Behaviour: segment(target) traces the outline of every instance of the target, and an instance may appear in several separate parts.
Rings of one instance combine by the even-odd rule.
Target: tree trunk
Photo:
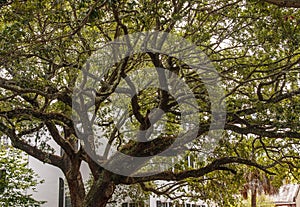
[[[84,199],[86,195],[85,193],[85,189],[82,177],[80,170],[81,161],[76,159],[70,160],[68,159],[66,162],[66,168],[64,169],[67,169],[64,174],[68,183],[68,187],[70,194],[70,196],[72,207],[84,207],[83,202],[84,204]]]
[[[251,207],[256,207],[257,205],[256,201],[257,197],[257,189],[256,185],[254,185],[251,190]]]
[[[70,194],[71,201],[72,205],[72,207],[83,207],[83,202],[85,197],[85,193],[83,183],[79,180],[81,179],[73,179],[67,178]]]
[[[115,188],[115,186],[113,182],[102,182],[100,186],[98,188],[97,186],[99,185],[94,185],[87,196],[84,206],[85,207],[105,207],[112,196],[114,192]]]

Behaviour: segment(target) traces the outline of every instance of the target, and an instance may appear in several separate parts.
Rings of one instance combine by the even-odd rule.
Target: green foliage
[[[224,132],[217,147],[206,153],[203,140],[208,139],[208,126],[212,117],[208,94],[200,77],[192,73],[184,63],[164,55],[159,56],[158,61],[165,70],[174,71],[192,90],[197,100],[199,112],[199,125],[202,130],[197,139],[188,147],[195,166],[188,166],[184,156],[178,157],[179,162],[174,166],[174,173],[180,174],[189,173],[190,178],[184,179],[174,174],[168,173],[163,179],[176,181],[181,188],[176,188],[188,197],[200,198],[206,200],[217,201],[220,206],[238,205],[239,201],[235,196],[248,181],[245,175],[259,167],[263,174],[272,180],[272,185],[278,187],[285,176],[292,174],[296,180],[299,176],[300,100],[299,96],[300,74],[299,64],[300,52],[300,9],[278,7],[259,0],[205,0],[201,1],[181,0],[164,1],[150,0],[99,1],[91,0],[58,0],[6,1],[2,0],[0,7],[0,133],[9,136],[15,146],[25,151],[30,151],[40,160],[61,168],[66,175],[76,175],[80,186],[81,178],[77,173],[68,171],[75,161],[85,161],[97,171],[92,174],[99,177],[99,182],[90,183],[94,185],[101,183],[102,168],[95,167],[89,156],[77,147],[78,137],[72,121],[72,95],[76,81],[85,62],[98,48],[122,35],[148,31],[164,31],[181,36],[194,43],[203,50],[219,73],[225,96],[227,115]],[[143,127],[133,112],[134,104],[129,101],[127,105],[118,103],[129,111],[129,120],[114,124],[116,113],[113,108],[112,99],[119,95],[112,86],[120,86],[120,69],[124,76],[143,68],[154,67],[154,63],[149,54],[136,54],[109,69],[107,74],[95,89],[99,103],[97,114],[97,125],[104,132],[101,136],[124,152],[142,154],[154,148],[150,145],[140,151],[134,147],[139,145],[130,139],[136,138],[134,131]],[[180,124],[180,109],[172,97],[168,97],[170,106],[163,117],[166,122],[163,137],[153,133],[153,137],[161,139],[161,145],[168,145],[181,131]],[[139,92],[137,99],[139,112],[144,118],[148,111],[158,107],[162,97],[155,87]],[[232,159],[230,163],[212,166],[212,170],[199,177],[194,172],[224,158]],[[64,157],[51,156],[56,152],[48,144],[49,139],[53,139],[66,150]],[[118,186],[127,179],[114,175],[106,179]],[[136,185],[119,188],[125,194],[137,189]],[[122,125],[121,130],[115,130],[118,124]],[[75,194],[84,190],[73,189]],[[102,145],[95,140],[95,146]],[[233,158],[244,159],[238,162]],[[132,98],[126,94],[128,101]],[[50,131],[50,124],[54,125]],[[187,185],[190,191],[185,190]]]
[[[150,193],[148,192],[144,192],[138,184],[134,185],[128,185],[130,186],[122,185],[118,186],[114,194],[111,199],[111,201],[114,206],[118,206],[121,203],[126,199],[132,199],[130,200],[134,203],[143,203],[141,204],[145,205],[145,203],[149,197]]]
[[[46,202],[38,201],[34,200],[31,194],[27,194],[28,190],[33,190],[34,192],[36,185],[42,182],[37,179],[38,175],[34,173],[32,169],[28,168],[28,163],[23,152],[12,147],[8,146],[0,145],[0,169],[2,169],[2,172],[0,180],[0,205],[4,207],[16,206],[17,207],[36,207]]]
[[[257,207],[275,207],[275,205],[273,201],[269,198],[268,197],[268,196],[264,194],[257,196]],[[243,203],[238,207],[247,207],[251,206],[251,204],[250,197],[245,201],[243,201]]]

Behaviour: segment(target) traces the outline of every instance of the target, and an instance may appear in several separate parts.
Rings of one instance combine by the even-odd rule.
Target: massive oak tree
[[[231,186],[229,179],[237,184],[242,182],[243,166],[255,167],[268,174],[277,174],[282,170],[279,166],[289,169],[293,173],[297,172],[299,154],[298,150],[300,137],[299,120],[300,105],[299,72],[300,51],[299,10],[285,7],[297,7],[297,1],[272,1],[232,0],[203,1],[173,0],[168,1],[148,0],[116,1],[112,0],[22,1],[0,1],[0,135],[9,137],[14,147],[18,148],[45,163],[58,167],[65,175],[70,191],[72,206],[76,207],[89,206],[105,206],[111,198],[117,186],[139,184],[143,190],[171,196],[172,191],[186,185],[199,197],[205,199],[217,199],[223,206],[227,201],[219,190]],[[146,31],[160,31],[180,36],[193,43],[206,54],[216,69],[224,95],[223,99],[227,113],[223,131],[216,146],[199,159],[199,153],[203,153],[203,142],[209,135],[209,124],[213,117],[209,95],[200,76],[192,72],[191,67],[177,58],[151,50],[127,56],[111,66],[93,90],[96,101],[93,114],[97,116],[96,126],[102,129],[101,138],[115,146],[119,152],[136,157],[143,157],[159,153],[171,145],[180,131],[180,119],[182,115],[179,104],[170,94],[163,90],[163,81],[159,82],[160,88],[150,87],[131,97],[129,91],[115,90],[127,76],[142,68],[158,67],[164,70],[157,70],[158,80],[165,79],[168,70],[178,75],[191,89],[197,102],[199,128],[196,139],[185,147],[196,165],[190,166],[185,165],[185,155],[174,167],[165,169],[159,173],[137,177],[117,174],[103,168],[101,164],[109,161],[109,155],[105,153],[95,159],[86,149],[94,149],[98,143],[93,133],[85,137],[76,128],[78,123],[74,123],[74,110],[79,107],[72,99],[79,77],[83,83],[82,71],[89,73],[88,59],[107,43],[125,35]],[[142,137],[133,133],[134,129],[147,130],[151,128],[150,116],[154,108],[164,111],[165,131],[148,142],[137,142],[136,136]],[[112,98],[121,93],[126,94],[132,99],[127,104],[129,117],[127,122],[115,123]],[[88,163],[94,181],[87,193],[80,170],[82,162]],[[159,190],[152,184],[156,180],[172,181],[164,188]],[[63,149],[64,153],[57,153],[49,143],[51,139]],[[237,193],[237,187],[228,189],[228,193]],[[124,124],[128,130],[120,130],[120,125]],[[127,81],[128,89],[134,89],[131,83]],[[81,126],[91,130],[87,122]],[[135,167],[139,168],[143,163],[137,163]],[[148,170],[146,166],[140,174]]]

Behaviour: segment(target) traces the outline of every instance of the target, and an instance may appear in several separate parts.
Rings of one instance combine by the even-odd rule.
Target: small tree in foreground
[[[31,194],[26,193],[29,190],[35,190],[36,185],[42,182],[36,179],[37,176],[32,169],[28,168],[27,163],[28,165],[27,159],[24,158],[24,154],[21,151],[8,146],[0,146],[0,167],[1,171],[0,180],[0,206],[7,207],[11,206],[20,207],[26,207],[39,206],[44,202],[33,199]]]

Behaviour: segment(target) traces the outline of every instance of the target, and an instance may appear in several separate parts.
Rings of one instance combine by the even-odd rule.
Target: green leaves
[[[191,156],[198,169],[188,166],[186,161],[178,162],[175,171],[184,173],[190,170],[200,170],[219,158],[234,156],[258,163],[269,171],[278,173],[278,181],[288,172],[277,169],[278,162],[296,174],[300,156],[298,151],[300,134],[300,101],[299,97],[300,73],[299,67],[300,47],[299,10],[278,7],[261,1],[254,0],[240,1],[211,0],[197,1],[183,0],[161,1],[148,0],[118,1],[71,0],[63,1],[32,0],[24,2],[15,0],[6,6],[7,1],[0,1],[0,111],[1,135],[7,133],[18,147],[27,146],[26,150],[42,150],[36,152],[36,157],[43,161],[50,161],[65,170],[75,162],[90,162],[89,166],[95,165],[87,155],[73,146],[78,138],[71,120],[72,110],[72,102],[71,98],[78,75],[87,59],[96,51],[108,42],[122,35],[148,31],[164,31],[179,35],[191,41],[204,51],[219,73],[225,93],[224,99],[227,103],[227,118],[223,135],[218,147],[197,161],[197,154],[208,135],[208,129],[200,133],[193,145]],[[126,146],[129,152],[133,147],[129,140],[135,136],[133,131],[140,128],[140,123],[134,118],[132,102],[128,101],[129,120],[117,130],[111,100],[115,93],[114,86],[120,86],[120,74],[124,77],[141,68],[155,67],[149,53],[133,55],[127,60],[113,66],[95,89],[99,103],[97,123],[102,130],[102,137],[121,149]],[[242,175],[248,171],[245,166],[231,163],[200,178],[190,178],[184,181],[203,199],[220,201],[220,206],[234,205],[236,201],[232,195],[239,193],[238,186],[246,182]],[[197,100],[201,130],[210,123],[211,114],[209,97],[201,78],[190,72],[190,68],[178,60],[159,54],[157,61],[164,70],[174,70],[192,90]],[[181,132],[180,121],[181,112],[172,97],[168,97],[170,106],[164,117],[165,123],[163,136],[174,138]],[[138,110],[142,117],[146,117],[147,111],[157,107],[161,98],[156,88],[149,88],[137,94]],[[54,155],[54,150],[46,143],[50,138],[67,149],[64,162]],[[48,120],[64,132],[54,137],[50,136],[43,124]],[[30,177],[22,179],[28,184],[17,184],[13,187],[30,187]],[[101,174],[103,168],[93,167],[95,175]],[[72,193],[84,192],[76,189]],[[76,186],[82,186],[79,179]],[[20,173],[13,169],[10,173]],[[5,165],[10,166],[8,158]],[[116,52],[111,58],[118,57]],[[145,152],[154,146],[148,146]]]
[[[0,150],[0,167],[1,171],[0,182],[0,205],[4,207],[14,206],[23,207],[27,207],[38,206],[45,203],[41,201],[37,201],[32,198],[32,195],[27,193],[28,190],[34,190],[36,185],[43,182],[37,179],[38,175],[34,173],[32,169],[28,168],[28,164],[27,159],[25,154],[19,150],[17,150],[12,147],[4,145],[1,145]]]

